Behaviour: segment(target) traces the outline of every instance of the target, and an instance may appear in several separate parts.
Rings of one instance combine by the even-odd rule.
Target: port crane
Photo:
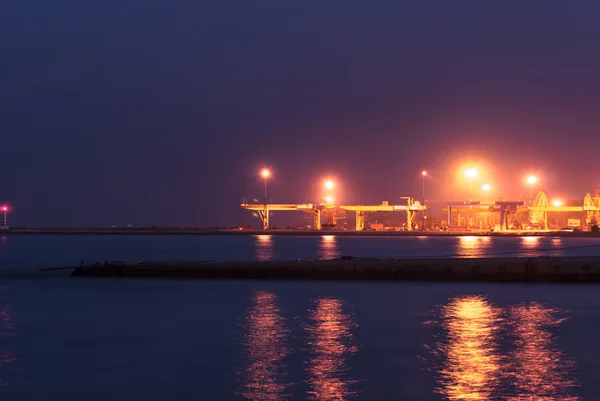
[[[335,214],[344,214],[350,212],[354,212],[356,217],[356,230],[361,231],[365,229],[366,218],[369,214],[377,212],[387,212],[402,211],[406,212],[407,218],[407,229],[412,232],[416,214],[420,211],[426,210],[428,207],[410,197],[400,197],[406,200],[406,204],[402,205],[399,204],[395,205],[384,201],[379,205],[346,205],[312,204],[308,203],[302,204],[252,204],[242,203],[241,207],[248,210],[257,212],[263,224],[265,230],[269,228],[267,215],[269,211],[299,211],[313,215],[313,227],[316,231],[321,229],[321,218],[323,214],[332,215],[333,222],[335,222]]]
[[[500,217],[500,230],[509,229],[509,216],[523,216],[528,219],[529,223],[544,230],[548,230],[548,212],[586,212],[586,224],[598,224],[600,220],[600,189],[596,189],[593,197],[589,192],[585,196],[581,206],[568,206],[550,203],[545,192],[539,191],[531,205],[526,205],[526,201],[509,201],[505,200],[489,201],[425,201],[424,205],[410,197],[399,197],[407,202],[403,204],[389,204],[386,200],[378,205],[348,205],[316,204],[309,203],[299,204],[254,204],[242,203],[241,207],[248,210],[257,212],[265,230],[269,229],[268,211],[300,211],[311,215],[313,219],[313,229],[322,230],[321,217],[329,216],[331,224],[335,225],[336,216],[354,213],[356,218],[356,231],[364,231],[366,220],[369,214],[380,212],[391,212],[402,211],[406,213],[407,219],[407,230],[413,231],[416,216],[418,212],[422,212],[435,205],[441,206],[448,214],[448,226],[451,226],[452,218],[452,213],[498,213]]]

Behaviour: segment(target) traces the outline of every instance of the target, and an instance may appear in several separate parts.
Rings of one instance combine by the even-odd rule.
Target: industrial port
[[[262,230],[280,231],[270,218],[270,212],[276,211],[299,212],[310,216],[310,223],[293,227],[297,230],[326,231],[383,232],[429,233],[544,233],[561,231],[566,232],[597,232],[600,215],[600,190],[596,189],[594,193],[586,193],[581,200],[570,200],[550,199],[544,191],[539,190],[534,194],[533,188],[539,179],[532,175],[525,178],[530,187],[529,199],[515,199],[497,198],[493,200],[474,199],[472,190],[477,171],[471,168],[465,170],[464,175],[469,184],[469,197],[463,200],[428,200],[425,196],[425,178],[429,173],[422,171],[422,195],[420,200],[411,196],[400,197],[398,202],[383,201],[375,205],[351,204],[336,204],[333,197],[329,193],[335,188],[335,182],[326,179],[323,184],[324,194],[320,203],[275,204],[267,202],[267,181],[271,174],[270,170],[265,168],[259,173],[264,181],[264,203],[241,203],[242,208],[250,211],[260,219]],[[482,189],[484,193],[490,190],[489,184],[483,184]],[[252,229],[250,226],[241,229]]]
[[[258,225],[216,226],[156,226],[134,227],[130,225],[105,228],[41,228],[9,227],[7,222],[8,206],[0,206],[2,222],[0,232],[15,234],[147,234],[244,235],[266,233],[284,235],[319,235],[324,232],[339,235],[511,235],[582,235],[599,234],[598,223],[600,219],[600,189],[585,194],[579,199],[564,200],[549,197],[545,191],[536,189],[539,179],[534,175],[525,176],[524,183],[528,185],[527,194],[516,199],[489,196],[485,198],[476,199],[475,194],[488,194],[491,185],[484,183],[477,192],[473,191],[473,182],[479,174],[475,168],[464,169],[464,176],[468,184],[467,196],[446,200],[427,199],[425,195],[425,180],[429,175],[427,171],[420,172],[422,189],[420,198],[412,196],[399,196],[395,202],[384,200],[377,204],[351,204],[337,203],[334,198],[336,182],[330,179],[323,180],[321,201],[314,203],[268,203],[267,184],[272,172],[265,168],[259,173],[264,185],[264,201],[243,202],[240,206],[257,218]],[[282,212],[299,215],[300,223],[295,225],[284,224],[272,220],[272,212]]]

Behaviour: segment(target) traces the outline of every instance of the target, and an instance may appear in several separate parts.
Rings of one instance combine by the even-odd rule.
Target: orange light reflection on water
[[[339,246],[338,247],[337,237],[332,235],[323,235],[319,244],[318,245],[318,255],[319,259],[335,259],[340,257]]]
[[[271,235],[255,235],[255,258],[260,261],[265,261],[273,259],[274,255],[274,246],[273,241]]]
[[[441,323],[445,336],[435,344],[433,355],[442,357],[442,364],[435,366],[438,373],[436,392],[448,400],[492,400],[499,399],[511,401],[525,400],[536,401],[576,401],[580,399],[575,393],[575,388],[580,385],[573,379],[574,361],[561,350],[553,330],[565,320],[558,317],[558,310],[536,303],[501,308],[493,306],[482,296],[461,296],[453,299],[441,308]]]
[[[526,236],[522,237],[519,238],[521,238],[522,246],[526,249],[534,249],[538,247],[540,242],[540,237],[530,236]]]
[[[499,310],[491,305],[484,298],[476,296],[457,297],[442,309],[443,326],[447,332],[447,342],[439,347],[447,359],[440,372],[438,392],[445,396],[449,400],[490,400],[494,396],[501,373],[501,358],[498,350],[497,337],[500,319]]]
[[[515,395],[507,398],[510,401],[524,400],[541,401],[559,400],[564,401],[574,401],[580,399],[572,395],[573,389],[578,384],[569,377],[570,371],[573,367],[573,362],[565,357],[556,344],[556,339],[549,329],[560,324],[563,320],[557,318],[554,310],[537,303],[512,307],[510,314],[514,332],[516,349],[513,355],[512,378],[515,388]]]
[[[462,236],[458,238],[458,244],[457,255],[461,257],[472,258],[480,257],[485,252],[485,248],[487,248],[491,242],[489,237],[469,236]]]
[[[255,294],[245,322],[246,333],[244,343],[247,354],[248,363],[244,373],[244,388],[241,393],[245,398],[255,401],[279,401],[289,398],[285,392],[287,385],[283,380],[286,374],[286,368],[284,360],[288,354],[286,343],[288,332],[285,326],[283,318],[277,305],[277,297],[274,293],[260,291]]]
[[[343,313],[343,305],[340,299],[327,298],[317,300],[314,308],[310,313],[310,323],[307,327],[310,357],[308,363],[307,372],[308,382],[310,389],[309,394],[312,399],[320,401],[334,400],[339,401],[347,400],[356,393],[351,391],[349,386],[356,381],[350,379],[348,372],[347,358],[357,350],[352,344],[353,340],[352,329],[355,325],[350,316]]]

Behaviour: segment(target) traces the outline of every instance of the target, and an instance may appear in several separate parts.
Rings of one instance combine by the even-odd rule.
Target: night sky
[[[420,196],[422,168],[432,173],[427,185],[428,199],[467,198],[465,184],[455,173],[464,162],[478,164],[482,179],[492,184],[496,195],[515,199],[525,191],[522,176],[535,171],[549,197],[581,198],[600,184],[598,169],[598,146],[600,135],[600,4],[596,1],[281,1],[159,1],[3,0],[0,9],[0,128],[2,156],[0,160],[0,200],[12,206],[11,224],[28,226],[191,225],[260,224],[239,206],[243,198],[262,197],[263,186],[257,172],[266,164],[275,174],[269,184],[269,201],[287,203],[319,201],[322,178],[336,177],[339,187],[336,199],[343,203],[401,202],[399,196]]]

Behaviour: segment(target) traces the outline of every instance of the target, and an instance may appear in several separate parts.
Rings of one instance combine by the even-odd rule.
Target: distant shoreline
[[[600,233],[559,231],[523,231],[519,232],[513,231],[494,232],[472,231],[456,231],[446,232],[430,231],[424,232],[416,231],[412,232],[404,231],[348,231],[324,230],[320,231],[312,230],[245,230],[223,229],[182,229],[160,228],[153,229],[145,228],[113,229],[93,228],[15,228],[7,231],[0,231],[0,235],[46,235],[50,234],[57,235],[208,235],[243,236],[262,235],[285,236],[321,236],[326,235],[358,237],[439,237],[475,236],[519,237],[524,236],[579,237],[600,238]]]

